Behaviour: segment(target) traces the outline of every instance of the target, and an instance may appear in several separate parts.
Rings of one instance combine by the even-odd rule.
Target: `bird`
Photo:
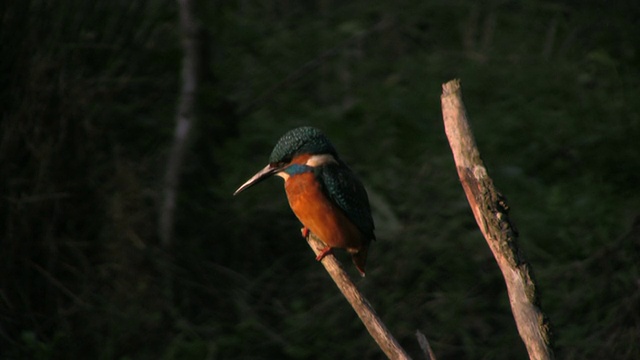
[[[303,226],[301,232],[305,238],[312,232],[326,245],[315,259],[320,261],[335,248],[345,249],[350,254],[355,265],[361,276],[365,277],[365,267],[369,246],[375,238],[373,218],[367,193],[361,181],[340,157],[332,144],[324,133],[315,127],[303,126],[288,131],[278,141],[272,151],[267,165],[242,185],[234,192],[234,196],[274,175],[284,178],[284,186],[290,207]]]

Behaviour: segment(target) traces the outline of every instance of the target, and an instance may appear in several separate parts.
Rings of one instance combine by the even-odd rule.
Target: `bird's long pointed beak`
[[[237,189],[233,194],[234,196],[239,193],[252,186],[273,175],[281,170],[281,168],[268,164],[267,166],[258,172],[252,177]]]

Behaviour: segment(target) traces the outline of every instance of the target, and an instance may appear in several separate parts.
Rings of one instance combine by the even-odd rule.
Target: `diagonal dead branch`
[[[347,300],[351,305],[371,335],[390,360],[399,360],[411,359],[406,352],[399,344],[387,328],[368,301],[351,280],[340,263],[333,254],[328,253],[321,262],[327,271]],[[317,256],[327,246],[312,233],[307,238],[308,243]]]

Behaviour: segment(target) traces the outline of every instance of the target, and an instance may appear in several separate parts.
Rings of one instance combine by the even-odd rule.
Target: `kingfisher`
[[[335,248],[342,248],[351,254],[353,261],[361,276],[365,277],[365,266],[369,244],[375,239],[374,226],[367,193],[361,182],[347,165],[339,157],[334,147],[322,131],[314,127],[304,126],[289,131],[282,136],[275,146],[269,158],[269,163],[235,191],[234,195],[274,175],[283,178],[285,190],[290,207],[303,226],[302,234],[305,238],[311,233],[315,234],[326,246],[315,259],[320,261]]]

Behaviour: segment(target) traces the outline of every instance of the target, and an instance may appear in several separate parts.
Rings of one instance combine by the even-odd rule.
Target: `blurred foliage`
[[[415,330],[424,331],[439,359],[510,359],[527,357],[512,318],[501,275],[479,233],[458,182],[440,118],[440,84],[455,77],[462,78],[464,98],[481,152],[495,182],[508,198],[521,235],[521,245],[536,273],[544,307],[554,325],[558,358],[640,359],[640,174],[639,29],[640,6],[634,2],[452,1],[339,1],[199,2],[203,64],[197,124],[182,179],[175,243],[169,253],[159,247],[156,221],[166,155],[172,140],[181,55],[176,3],[169,1],[4,1],[0,6],[1,85],[0,166],[2,197],[0,236],[0,357],[44,359],[92,358],[107,359],[378,359],[383,356],[300,237],[298,223],[288,208],[280,180],[269,181],[233,199],[230,193],[265,162],[278,136],[296,125],[311,124],[324,129],[370,190],[379,239],[371,248],[367,279],[358,282],[398,340],[419,358]],[[168,260],[174,282],[173,295],[166,294],[161,268]]]

